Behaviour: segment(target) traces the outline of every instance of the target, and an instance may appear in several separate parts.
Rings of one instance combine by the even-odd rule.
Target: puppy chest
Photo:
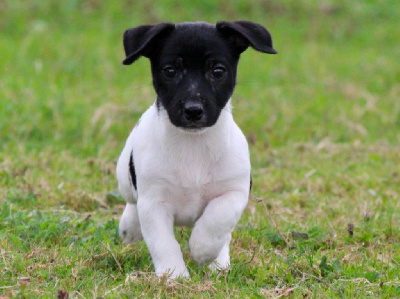
[[[170,181],[172,185],[185,189],[190,190],[195,190],[192,192],[201,192],[201,187],[211,182],[212,180],[212,176],[210,172],[209,168],[205,167],[202,165],[196,165],[193,162],[189,165],[182,165],[182,167],[176,168],[171,172]]]
[[[169,199],[169,206],[174,216],[175,225],[193,226],[195,222],[202,214],[208,203],[213,197],[202,188],[176,188]]]

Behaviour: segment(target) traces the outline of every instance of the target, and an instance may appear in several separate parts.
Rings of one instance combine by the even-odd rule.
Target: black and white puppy
[[[209,264],[211,269],[225,268],[230,264],[229,247],[232,232],[248,202],[249,190],[251,186],[249,153],[246,139],[232,117],[230,100],[235,86],[238,61],[241,53],[250,46],[261,52],[275,54],[269,32],[262,26],[248,21],[228,22],[221,21],[215,25],[202,22],[177,24],[165,23],[141,26],[127,30],[124,34],[123,41],[126,54],[125,65],[129,65],[142,56],[150,59],[154,86],[157,96],[155,103],[144,113],[128,138],[117,165],[117,178],[120,192],[127,201],[119,226],[119,233],[125,243],[131,243],[144,238],[150,252],[157,276],[169,273],[172,278],[179,276],[189,276],[180,247],[174,236],[173,225],[185,225],[193,228],[189,243],[191,255],[198,264]]]

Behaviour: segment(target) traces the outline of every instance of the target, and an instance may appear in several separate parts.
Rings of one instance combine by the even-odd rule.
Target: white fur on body
[[[230,261],[229,254],[229,244],[232,231],[239,220],[248,200],[250,181],[250,162],[247,142],[243,134],[232,118],[230,103],[227,103],[215,125],[200,132],[187,132],[172,125],[165,110],[158,110],[156,104],[152,105],[142,116],[139,123],[133,130],[128,138],[117,165],[117,175],[119,190],[128,203],[120,221],[119,231],[124,242],[129,243],[144,239],[151,254],[157,276],[170,273],[172,278],[179,276],[190,276],[183,260],[180,247],[174,236],[173,225],[182,225],[193,227],[189,243],[191,254],[194,260],[200,264],[211,263],[210,268],[214,269],[227,267]],[[137,182],[137,193],[130,180],[129,167],[130,157],[132,150]]]

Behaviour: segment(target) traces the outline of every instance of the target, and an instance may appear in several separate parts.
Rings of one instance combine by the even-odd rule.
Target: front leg
[[[228,260],[224,259],[225,265],[229,263],[229,243],[232,231],[239,220],[248,200],[248,192],[232,191],[212,200],[205,209],[202,215],[195,224],[189,242],[191,254],[194,260],[201,265],[206,264],[216,259],[220,253],[224,256],[228,255]],[[226,244],[225,252],[221,252],[221,251]]]
[[[174,236],[173,223],[173,219],[172,215],[169,215],[162,203],[154,201],[150,199],[139,197],[138,204],[138,211],[141,227],[143,237],[150,252],[157,276],[161,276],[165,274],[170,275],[170,278],[175,278],[179,276],[188,277],[189,274],[184,263],[182,253],[179,245]]]
[[[209,269],[214,272],[219,270],[223,270],[228,268],[230,264],[230,260],[229,249],[230,237],[227,243],[225,243],[217,257],[213,262],[208,265]]]

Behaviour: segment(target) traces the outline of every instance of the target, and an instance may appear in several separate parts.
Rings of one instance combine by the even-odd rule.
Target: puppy
[[[167,273],[171,278],[189,276],[180,247],[174,236],[174,225],[193,227],[189,242],[191,257],[201,265],[208,264],[213,269],[225,268],[230,264],[229,247],[232,232],[246,206],[251,186],[250,159],[246,138],[232,118],[230,100],[235,86],[238,61],[241,53],[250,46],[263,53],[275,54],[270,33],[262,26],[248,21],[228,22],[222,21],[215,25],[202,22],[177,24],[165,23],[141,26],[125,31],[123,41],[126,57],[122,64],[129,65],[142,56],[150,58],[153,83],[157,96],[155,103],[144,113],[130,134],[117,164],[117,175],[119,191],[126,200],[127,204],[119,224],[119,233],[125,243],[132,243],[144,239],[151,255],[157,276]]]

